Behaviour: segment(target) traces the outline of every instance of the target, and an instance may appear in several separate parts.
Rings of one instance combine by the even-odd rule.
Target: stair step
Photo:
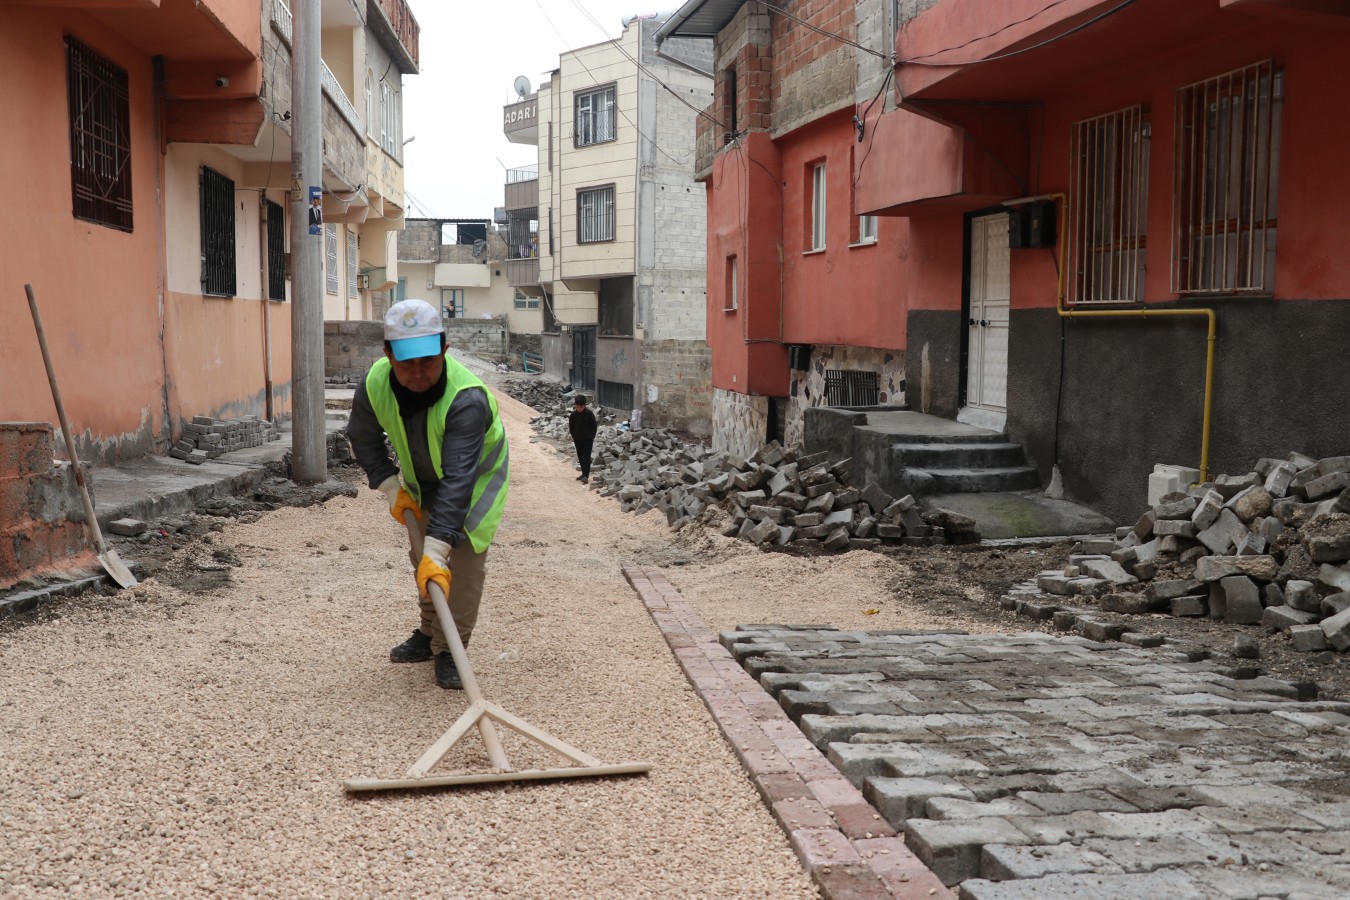
[[[1026,462],[1023,449],[1019,444],[1007,442],[961,444],[945,443],[900,443],[891,445],[898,461],[906,467],[925,469],[933,468],[948,469],[981,468],[995,467],[1010,468],[1024,466]]]
[[[941,433],[931,434],[894,431],[888,432],[893,441],[900,444],[958,444],[962,445],[973,444],[1007,443],[1010,439],[1006,432],[990,432],[968,434],[952,433]]]
[[[1041,485],[1038,470],[1029,466],[1013,467],[967,468],[927,468],[923,470],[933,477],[939,493],[1007,492],[1039,489]]]

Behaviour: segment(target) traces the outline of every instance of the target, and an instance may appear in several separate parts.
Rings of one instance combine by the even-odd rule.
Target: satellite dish
[[[523,75],[516,78],[514,84],[514,88],[521,99],[526,98],[532,91],[530,80]]]

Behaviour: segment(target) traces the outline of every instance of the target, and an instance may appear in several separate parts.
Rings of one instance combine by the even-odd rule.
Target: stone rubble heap
[[[181,437],[170,450],[170,456],[195,464],[200,464],[234,450],[250,447],[255,447],[280,438],[280,429],[271,422],[252,415],[231,419],[218,419],[208,416],[197,416],[185,426]]]
[[[760,546],[781,545],[837,551],[878,547],[882,543],[917,545],[978,543],[980,539],[974,519],[945,509],[920,510],[912,496],[894,498],[873,482],[861,488],[850,485],[852,459],[830,460],[827,453],[804,454],[773,441],[746,459],[697,444],[687,444],[663,429],[632,431],[602,425],[597,435],[590,486],[604,496],[618,498],[624,510],[640,513],[655,509],[664,513],[670,526],[678,531],[695,521]],[[566,417],[544,415],[531,420],[540,435],[565,442],[569,436]]]
[[[1231,624],[1258,625],[1289,634],[1295,649],[1350,651],[1350,455],[1317,460],[1292,452],[1285,460],[1261,459],[1251,473],[1219,476],[1212,481],[1164,497],[1132,526],[1118,529],[1114,540],[1083,541],[1064,570],[1041,572],[1034,586],[1038,592],[1063,597],[1097,598],[1102,611],[1131,614],[1168,613],[1177,616],[1207,617]],[[1023,602],[1036,602],[1022,590]]]

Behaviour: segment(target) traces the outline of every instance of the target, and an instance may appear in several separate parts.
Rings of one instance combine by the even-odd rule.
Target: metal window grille
[[[574,146],[581,147],[616,139],[616,88],[612,86],[576,95],[574,134]]]
[[[267,251],[268,297],[273,300],[286,300],[285,247],[285,226],[284,211],[282,206],[269,200],[266,204],[267,226]]]
[[[1069,220],[1069,300],[1076,304],[1142,302],[1146,244],[1147,178],[1151,129],[1142,105],[1074,123],[1071,139],[1071,182]]]
[[[1272,291],[1276,237],[1283,73],[1266,60],[1177,90],[1176,100],[1176,136],[1173,206],[1172,289],[1178,293],[1263,292]]]
[[[620,410],[633,410],[634,390],[631,384],[621,383],[602,380],[598,380],[596,390],[598,403],[602,406]]]
[[[347,234],[347,252],[346,265],[348,288],[348,296],[354,298],[359,295],[358,282],[358,238],[355,232],[349,230]]]
[[[325,224],[325,267],[326,289],[329,294],[338,294],[339,284],[338,259],[338,240],[336,224]]]
[[[74,217],[127,232],[133,231],[132,188],[130,158],[130,140],[129,85],[127,72],[69,35],[66,39],[71,179]]]
[[[236,246],[233,180],[208,167],[202,167],[200,178],[201,254],[201,281],[203,293],[207,295],[231,297],[236,294]]]
[[[815,164],[812,173],[812,199],[811,250],[825,249],[826,244],[826,167],[824,162]]]
[[[578,243],[598,242],[613,240],[615,235],[614,208],[614,187],[601,188],[579,191],[578,196]]]
[[[867,407],[880,405],[880,383],[879,374],[875,372],[843,370],[825,370],[825,382],[826,402],[829,407]]]

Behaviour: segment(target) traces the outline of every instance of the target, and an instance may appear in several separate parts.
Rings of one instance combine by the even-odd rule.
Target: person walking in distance
[[[576,479],[584,484],[588,482],[591,465],[594,440],[598,429],[596,417],[592,411],[587,408],[587,398],[581,394],[577,394],[574,399],[574,409],[569,418],[569,433],[575,447],[581,469],[581,475]]]
[[[458,634],[467,648],[478,615],[486,572],[486,558],[506,502],[509,478],[507,438],[495,399],[482,382],[448,354],[439,311],[423,300],[408,299],[392,305],[384,317],[385,357],[373,364],[355,393],[347,430],[353,453],[368,477],[369,485],[385,495],[392,517],[402,525],[405,511],[411,511],[424,538],[421,558],[411,558],[420,599],[420,625],[407,640],[390,650],[390,662],[410,663],[434,659],[435,682],[443,688],[462,690],[462,682],[428,592],[428,583],[438,584],[446,597]],[[385,437],[395,452],[391,459]]]

